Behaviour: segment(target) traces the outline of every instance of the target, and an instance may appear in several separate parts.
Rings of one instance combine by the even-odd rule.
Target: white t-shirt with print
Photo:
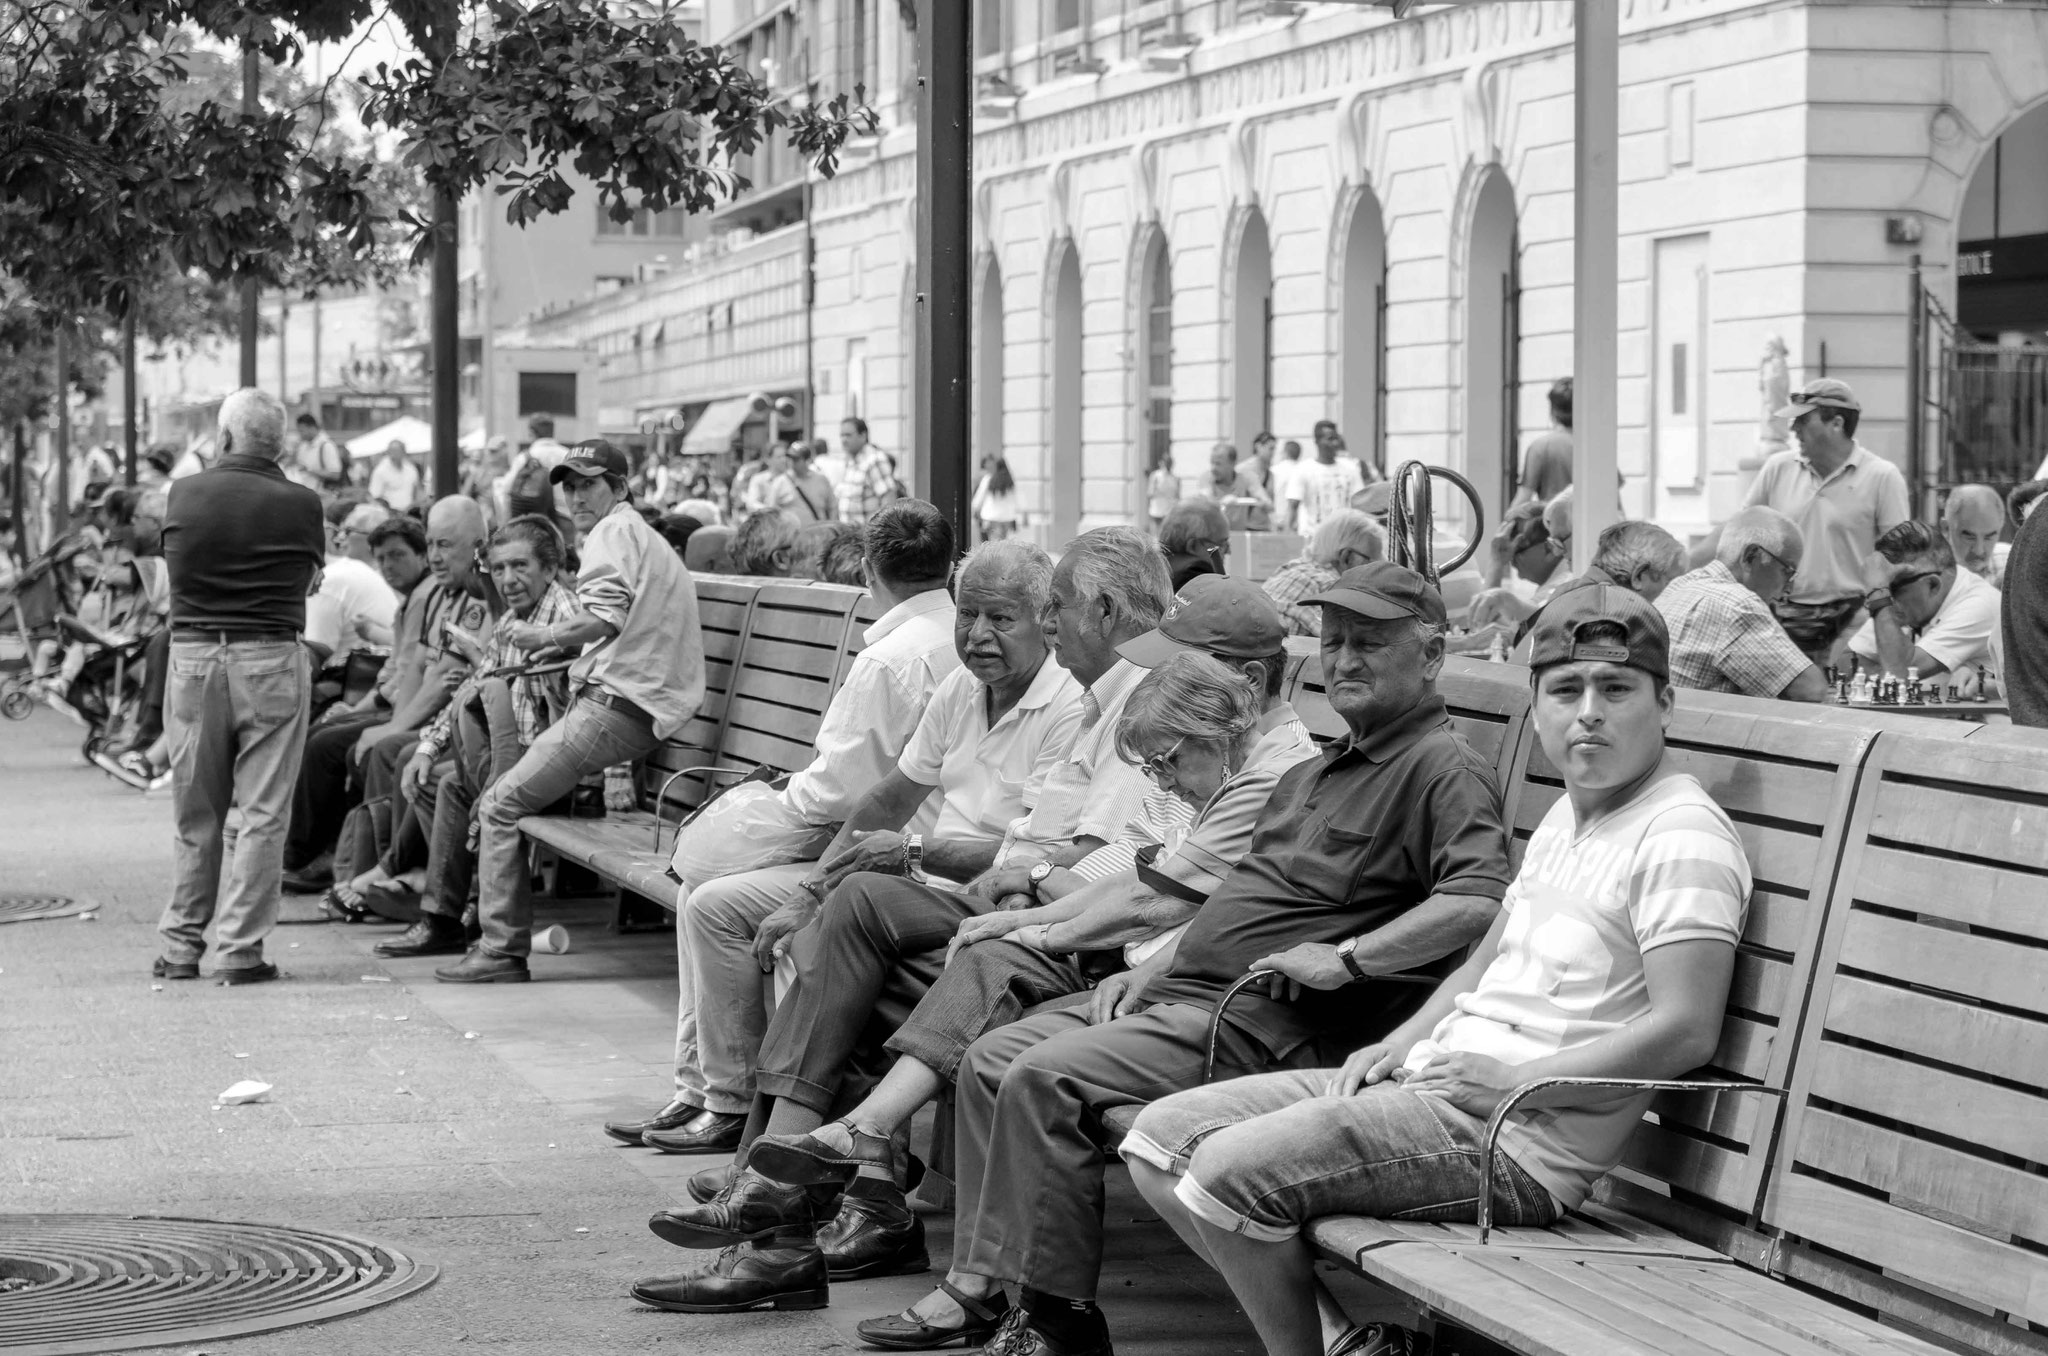
[[[1354,458],[1339,455],[1332,463],[1326,464],[1305,457],[1299,462],[1288,491],[1289,497],[1300,502],[1300,512],[1295,531],[1305,536],[1311,535],[1324,519],[1338,511],[1349,507],[1352,497],[1365,487],[1360,463]]]
[[[1692,776],[1673,772],[1651,782],[1629,802],[1580,827],[1568,796],[1559,798],[1541,822],[1502,904],[1509,918],[1497,954],[1474,991],[1458,996],[1455,1010],[1410,1051],[1405,1067],[1417,1072],[1440,1051],[1470,1052],[1518,1065],[1593,1041],[1651,1012],[1642,954],[1672,942],[1706,939],[1735,943],[1740,938],[1751,890],[1751,870],[1732,822]],[[1594,1182],[1616,1164],[1650,1097],[1641,1093],[1598,1104],[1514,1112],[1502,1132],[1502,1148],[1567,1210],[1582,1202]]]

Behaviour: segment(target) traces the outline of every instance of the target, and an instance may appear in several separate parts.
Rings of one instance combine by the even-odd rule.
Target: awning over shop
[[[711,455],[729,451],[734,436],[755,411],[750,397],[735,397],[712,402],[683,439],[682,452],[689,455]]]
[[[426,421],[411,415],[405,415],[347,441],[347,447],[352,456],[360,458],[372,457],[383,453],[392,441],[401,442],[409,454],[422,455],[430,453],[432,448],[432,429]]]

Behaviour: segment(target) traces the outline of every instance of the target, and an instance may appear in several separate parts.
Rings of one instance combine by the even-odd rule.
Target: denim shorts
[[[1173,1094],[1144,1107],[1121,1147],[1122,1155],[1182,1176],[1175,1194],[1194,1214],[1217,1227],[1270,1243],[1290,1239],[1312,1218],[1342,1214],[1430,1222],[1474,1222],[1478,1210],[1479,1154],[1485,1123],[1437,1096],[1411,1093],[1392,1081],[1376,1084],[1351,1097],[1328,1097],[1322,1092],[1337,1071],[1315,1068],[1254,1075]],[[1502,1225],[1546,1226],[1562,1214],[1549,1192],[1506,1154],[1497,1150],[1493,1165],[1494,1221]]]

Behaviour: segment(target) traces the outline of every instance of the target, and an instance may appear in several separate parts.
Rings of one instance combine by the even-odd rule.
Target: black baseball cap
[[[1300,600],[1303,605],[1321,604],[1339,607],[1372,619],[1391,620],[1409,617],[1441,627],[1447,624],[1447,613],[1440,595],[1420,574],[1390,561],[1382,560],[1360,565],[1342,574],[1332,587]]]
[[[589,478],[605,475],[613,475],[622,478],[629,476],[630,468],[624,452],[603,439],[593,439],[575,444],[568,457],[550,472],[549,481],[557,485],[572,475]]]
[[[1608,583],[1590,583],[1558,593],[1538,614],[1531,629],[1530,669],[1537,670],[1555,664],[1579,661],[1600,661],[1635,667],[1663,680],[1669,680],[1669,638],[1666,624],[1657,609],[1632,590]],[[1621,629],[1623,639],[1580,639],[1586,631],[1605,625]]]
[[[1189,650],[1242,659],[1266,658],[1283,649],[1286,629],[1277,607],[1260,586],[1248,580],[1205,573],[1189,579],[1166,610],[1158,627],[1118,646],[1118,654],[1139,667],[1156,668],[1176,654]]]

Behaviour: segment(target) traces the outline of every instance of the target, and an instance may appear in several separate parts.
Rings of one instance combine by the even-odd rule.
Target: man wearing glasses
[[[1876,556],[1868,564],[1866,577],[1872,588],[1864,602],[1871,617],[1850,641],[1850,648],[1868,670],[1903,679],[1911,667],[1924,682],[1950,675],[1967,696],[1976,694],[2000,620],[2000,593],[1976,574],[1961,569],[1944,534],[1928,524],[1910,520],[1885,533],[1876,543]]]
[[[1669,629],[1671,680],[1675,686],[1815,703],[1829,696],[1825,678],[1813,661],[1790,639],[1773,614],[1770,605],[1783,601],[1800,569],[1805,546],[1798,526],[1783,514],[1764,506],[1741,509],[1722,529],[1715,560],[1673,581],[1653,600]]]
[[[1837,642],[1864,611],[1864,564],[1881,536],[1911,517],[1905,477],[1895,466],[1865,449],[1855,438],[1861,406],[1848,384],[1831,378],[1808,382],[1775,417],[1787,419],[1799,447],[1772,455],[1763,465],[1744,505],[1778,509],[1800,528],[1806,551],[1787,597],[1773,609],[1793,641],[1817,664],[1826,664]]]

